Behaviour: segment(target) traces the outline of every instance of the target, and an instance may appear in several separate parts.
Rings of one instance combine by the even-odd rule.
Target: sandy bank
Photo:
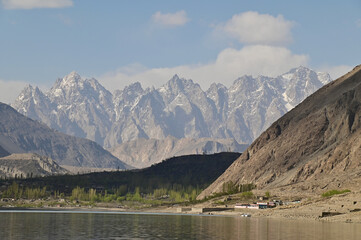
[[[127,212],[160,213],[181,214],[216,215],[240,217],[244,213],[250,214],[253,217],[281,218],[285,219],[305,220],[339,222],[356,223],[361,223],[361,193],[348,193],[326,198],[318,197],[311,199],[303,199],[300,203],[280,206],[268,209],[248,209],[234,210],[234,205],[217,205],[210,201],[204,203],[186,206],[179,205],[139,208],[115,207],[110,205],[106,206],[76,206],[52,207],[30,208],[17,208],[3,206],[0,210],[40,210],[63,211],[78,211],[111,212]],[[225,211],[213,211],[201,212],[198,210],[205,208],[224,208],[226,207],[229,209]],[[183,211],[179,210],[183,207]]]

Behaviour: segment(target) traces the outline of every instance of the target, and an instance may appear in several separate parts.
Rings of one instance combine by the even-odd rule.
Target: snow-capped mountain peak
[[[330,75],[328,73],[324,72],[317,72],[318,79],[322,82],[323,85],[325,85],[330,82],[332,81],[332,79]]]
[[[264,76],[257,77],[245,76],[239,78],[228,88],[221,84],[212,84],[207,91],[203,91],[197,83],[175,75],[166,83],[158,89],[143,89],[138,82],[116,91],[112,94],[107,90],[95,79],[82,78],[78,73],[73,72],[55,82],[54,86],[47,92],[43,93],[38,89],[28,86],[24,89],[12,106],[20,112],[28,116],[41,121],[58,130],[70,134],[91,139],[106,147],[111,147],[121,143],[142,138],[151,138],[160,139],[170,136],[178,138],[188,137],[193,138],[207,137],[216,138],[234,138],[240,143],[249,143],[276,120],[299,103],[309,95],[332,80],[327,73],[317,73],[306,67],[301,66],[275,78]]]
[[[81,77],[77,72],[74,71],[69,74],[65,76],[61,79],[58,79],[58,80],[54,87],[59,88],[70,88],[76,86],[77,86],[82,82],[82,78]]]

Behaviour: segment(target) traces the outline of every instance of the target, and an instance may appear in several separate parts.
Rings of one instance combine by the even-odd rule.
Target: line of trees
[[[175,184],[172,188],[161,188],[155,189],[151,192],[143,194],[137,186],[133,192],[128,191],[127,185],[122,185],[117,188],[110,189],[110,191],[106,190],[97,190],[93,188],[86,189],[78,186],[72,189],[71,194],[66,194],[59,191],[47,191],[47,187],[28,187],[30,186],[23,187],[18,184],[15,181],[2,192],[1,197],[3,198],[26,199],[34,199],[32,200],[48,198],[56,199],[65,198],[71,201],[105,202],[117,202],[128,201],[148,203],[175,202],[180,202],[195,201],[198,194],[199,194],[202,189],[190,187],[185,188]]]
[[[39,187],[35,188],[25,187],[21,187],[15,182],[14,182],[9,186],[8,186],[6,190],[2,193],[2,198],[7,198],[22,199],[20,198],[27,199],[35,199],[44,198],[50,195],[49,194],[46,190],[46,187],[41,188]]]
[[[223,193],[226,194],[232,194],[244,192],[248,192],[256,188],[256,185],[252,184],[254,183],[246,184],[239,184],[233,183],[230,179],[230,181],[223,183],[222,190]]]

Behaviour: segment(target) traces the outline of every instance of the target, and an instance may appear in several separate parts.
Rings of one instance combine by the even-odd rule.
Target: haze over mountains
[[[21,93],[12,106],[21,113],[31,118],[45,123],[50,127],[65,133],[79,137],[84,137],[95,141],[106,148],[115,148],[120,144],[139,139],[165,139],[168,135],[179,139],[186,138],[192,139],[207,138],[220,139],[229,138],[234,139],[240,143],[251,143],[256,137],[276,120],[299,103],[306,97],[325,84],[332,81],[327,73],[317,73],[305,67],[300,67],[275,78],[262,76],[255,78],[248,76],[244,76],[234,81],[233,85],[228,88],[221,84],[212,84],[207,91],[203,91],[200,86],[191,80],[181,79],[176,75],[161,87],[157,89],[151,88],[143,89],[139,83],[135,83],[123,89],[111,93],[107,90],[95,79],[84,79],[74,72],[56,81],[54,85],[48,92],[44,93],[37,87],[27,86]]]
[[[164,139],[139,139],[127,142],[110,149],[109,150],[112,154],[128,164],[137,168],[142,168],[150,166],[160,161],[174,157],[195,154],[206,154],[224,152],[242,152],[249,146],[245,144],[240,144],[233,139],[217,139],[205,138],[193,139],[185,138],[179,139],[169,136]]]
[[[311,191],[319,192],[328,189],[348,188],[359,192],[361,181],[361,64],[353,69],[353,71],[323,87],[277,121],[257,138],[243,154],[210,186],[198,197],[200,198],[222,190],[223,183],[230,181],[238,184],[251,183],[257,184],[258,188],[277,188],[282,190]]]

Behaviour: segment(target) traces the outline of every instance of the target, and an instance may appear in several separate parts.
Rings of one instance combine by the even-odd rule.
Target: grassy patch
[[[322,197],[330,197],[336,195],[345,193],[350,192],[351,192],[350,190],[346,189],[342,190],[331,190],[326,192],[322,194]]]

